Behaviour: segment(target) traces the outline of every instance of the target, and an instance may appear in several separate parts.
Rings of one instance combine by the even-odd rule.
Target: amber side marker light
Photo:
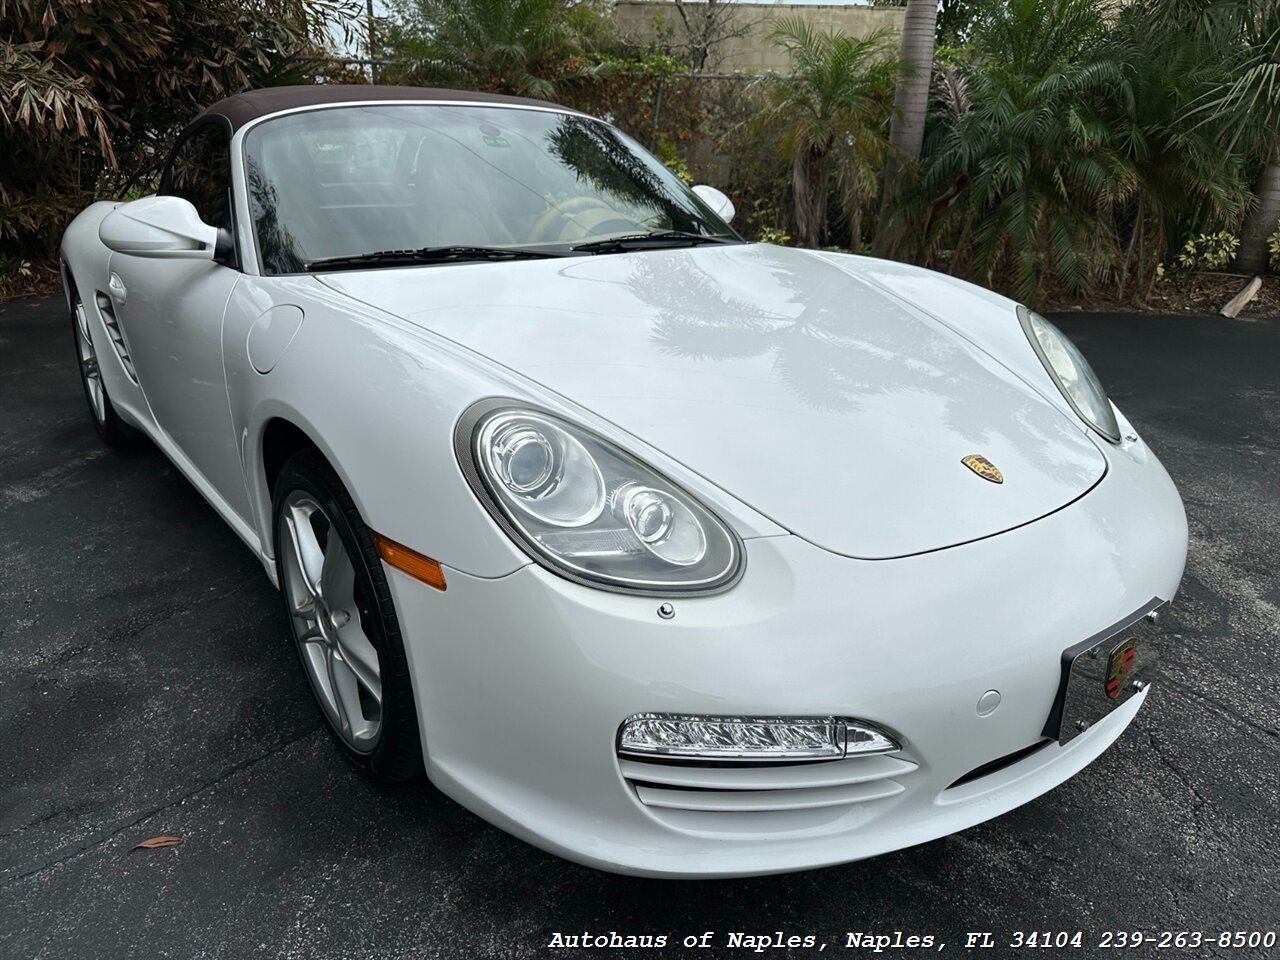
[[[441,591],[445,591],[447,587],[443,570],[439,562],[375,532],[373,538],[382,560],[390,566],[403,572]]]

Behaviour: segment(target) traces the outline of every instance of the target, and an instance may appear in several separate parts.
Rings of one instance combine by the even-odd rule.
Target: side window
[[[231,177],[229,143],[225,131],[212,123],[200,129],[178,146],[171,160],[170,180],[164,193],[181,197],[191,202],[205,223],[222,228],[231,229],[230,200]]]

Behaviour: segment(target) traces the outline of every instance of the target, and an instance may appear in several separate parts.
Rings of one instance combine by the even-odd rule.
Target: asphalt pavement
[[[1280,957],[1280,948],[1219,947],[1221,931],[1280,930],[1280,382],[1280,322],[1211,318],[1066,315],[1059,321],[1087,353],[1115,399],[1163,460],[1185,499],[1192,536],[1183,591],[1166,616],[1165,678],[1119,743],[1076,778],[1014,812],[958,835],[865,862],[792,875],[733,881],[655,881],[607,875],[557,859],[502,833],[423,783],[398,790],[375,787],[354,772],[331,743],[308,693],[271,586],[254,558],[175,469],[148,443],[122,453],[101,446],[87,418],[64,303],[45,297],[0,306],[0,958],[247,957],[366,958],[546,956],[553,934],[665,935],[666,950],[600,950],[597,955],[723,956],[729,934],[813,936],[837,956],[924,956],[924,949],[846,949],[849,932],[930,936],[950,955],[963,954],[966,932],[991,933],[990,957],[1029,954],[1007,947],[1018,932],[1082,932],[1081,948],[1030,951],[1031,956],[1103,956],[1106,931],[1202,931],[1210,940],[1197,949],[1126,949],[1124,956]],[[157,834],[183,837],[181,846],[130,851]],[[681,938],[709,932],[712,949],[684,949]],[[782,947],[763,956],[812,956],[813,950]]]

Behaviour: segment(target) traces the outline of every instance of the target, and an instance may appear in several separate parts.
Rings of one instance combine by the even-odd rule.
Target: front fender
[[[256,525],[266,560],[272,559],[271,498],[264,467],[263,437],[272,419],[283,418],[305,432],[334,466],[370,527],[455,569],[483,578],[502,577],[532,562],[493,521],[465,480],[454,456],[453,431],[463,412],[478,400],[497,396],[541,406],[582,423],[625,448],[697,494],[744,538],[780,535],[786,531],[675,460],[585,408],[445,338],[343,295],[307,276],[244,277],[229,303],[223,334],[223,352],[229,400]],[[258,319],[284,305],[301,309],[304,319],[267,374],[259,373],[249,358],[248,335]]]
[[[80,293],[97,352],[101,376],[117,414],[126,422],[148,434],[153,431],[153,420],[140,387],[126,370],[117,352],[109,347],[112,337],[99,304],[99,295],[106,296],[112,252],[101,242],[98,232],[99,225],[120,203],[113,201],[96,201],[80,212],[67,227],[60,244],[60,257],[65,300],[70,312],[72,285]]]
[[[231,413],[264,560],[274,555],[270,491],[265,470],[263,441],[269,424],[280,417],[308,435],[338,473],[369,527],[449,566],[484,579],[503,576],[531,562],[496,525],[476,499],[452,456],[454,424],[468,404],[493,393],[493,380],[461,358],[426,349],[420,337],[346,301],[336,302],[323,288],[304,277],[245,277],[231,298],[223,333],[223,354]],[[257,372],[249,358],[249,330],[269,309],[294,305],[303,311],[302,323],[268,373]]]
[[[108,274],[108,263],[111,251],[103,245],[97,233],[101,221],[119,204],[111,201],[98,201],[89,205],[74,218],[64,232],[60,246],[60,254],[64,269],[64,287],[67,280],[71,280],[82,293],[90,292],[98,285],[105,285]],[[70,308],[69,290],[65,290],[68,300]]]

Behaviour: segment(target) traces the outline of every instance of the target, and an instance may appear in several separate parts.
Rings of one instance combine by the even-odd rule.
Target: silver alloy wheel
[[[364,631],[355,596],[355,573],[353,564],[331,519],[307,491],[293,490],[282,504],[281,550],[285,593],[303,661],[323,710],[346,743],[358,753],[370,753],[377,745],[382,719],[382,689],[377,651]]]
[[[94,417],[100,423],[106,423],[106,399],[97,356],[92,341],[88,325],[87,314],[82,301],[77,293],[74,302],[73,309],[77,332],[77,344],[81,373]]]

